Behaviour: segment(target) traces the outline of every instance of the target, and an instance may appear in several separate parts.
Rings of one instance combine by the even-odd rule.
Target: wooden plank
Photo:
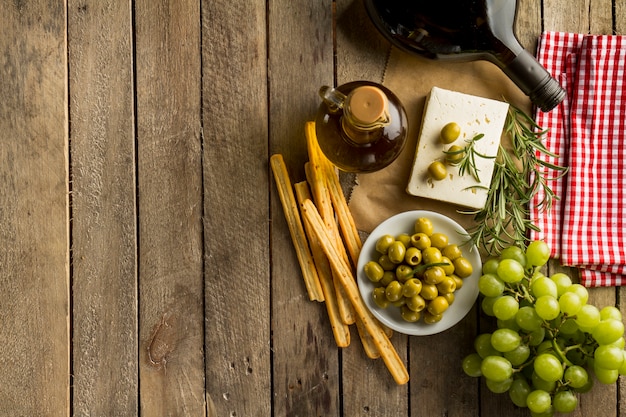
[[[620,1],[615,1],[615,20],[614,24],[616,33],[622,35],[626,34],[626,2]]]
[[[542,0],[518,0],[517,5],[517,11],[514,31],[518,39],[524,48],[534,55],[536,52],[539,35],[541,34],[542,28],[541,4]]]
[[[137,114],[137,138],[139,289],[139,344],[140,407],[142,415],[202,415],[206,413],[204,390],[205,385],[203,352],[204,336],[202,193],[201,115],[200,8],[198,1],[161,1],[143,0],[135,2]]]
[[[462,361],[465,356],[472,352],[473,341],[477,333],[476,309],[474,308],[460,323],[445,332],[428,337],[410,338],[410,348],[411,378],[413,382],[411,389],[411,416],[421,412],[425,415],[444,415],[455,416],[474,415],[478,416],[481,411],[487,416],[493,409],[490,401],[486,410],[480,410],[479,380],[465,375],[461,366]],[[514,411],[506,415],[515,416]]]
[[[0,287],[2,292],[0,330],[0,415],[30,416],[41,415],[68,416],[70,407],[69,402],[69,232],[67,79],[66,14],[64,2],[32,1],[6,3],[0,15],[0,152],[0,194],[2,198],[0,214]]]
[[[372,360],[366,356],[356,330],[354,328],[351,337],[353,344],[342,352],[342,364],[344,376],[347,380],[343,386],[343,415],[386,415],[393,409],[395,417],[409,414],[409,387],[416,386],[411,380],[408,385],[400,386],[396,384],[381,360]],[[362,1],[352,1],[344,0],[336,2],[336,61],[337,85],[357,80],[367,80],[382,83],[387,57],[391,46],[376,29],[367,14]],[[407,349],[408,337],[396,333],[390,340],[405,363],[407,362]],[[344,182],[349,181],[351,176],[343,174]],[[411,378],[416,377],[419,385],[420,375],[411,374]]]
[[[550,31],[578,32],[583,33],[588,33],[590,24],[589,20],[590,0],[580,0],[574,3],[568,0],[543,0],[543,30]]]
[[[614,22],[613,13],[613,3],[617,8],[620,1],[608,0],[592,0],[590,5],[589,16],[590,23],[589,26],[589,33],[594,34],[613,34],[613,26]]]
[[[322,303],[308,301],[273,180],[270,187],[272,228],[271,243],[272,275],[272,301],[274,414],[288,416],[311,415],[340,415],[340,379],[338,353],[325,308]],[[268,3],[268,36],[271,42],[268,56],[269,76],[270,153],[282,153],[293,183],[304,180],[304,163],[308,159],[304,134],[305,122],[313,120],[320,101],[317,92],[320,86],[333,84],[333,6],[331,1],[281,0]]]
[[[135,170],[131,12],[129,3],[109,1],[69,1],[68,6],[69,60],[72,180],[73,312],[73,410],[76,415],[132,415],[138,411],[137,312]]]
[[[304,123],[314,119],[320,102],[318,91],[321,86],[334,83],[333,33],[332,29],[333,9],[332,2],[328,0],[314,4],[301,0],[294,2],[279,0],[269,4],[268,27],[268,37],[272,41],[268,56],[270,88],[269,94],[270,104],[270,153],[283,153],[289,169],[293,171],[294,180],[304,180],[304,162],[308,159],[304,131]]]
[[[224,416],[271,415],[271,354],[270,312],[271,300],[270,281],[269,192],[268,137],[266,17],[265,2],[256,0],[243,3],[227,1],[204,2],[202,8],[203,103],[204,139],[204,191],[206,270],[205,289],[207,398],[213,406],[208,416]]]

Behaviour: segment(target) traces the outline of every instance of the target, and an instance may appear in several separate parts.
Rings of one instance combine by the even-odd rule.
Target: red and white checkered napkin
[[[580,267],[582,283],[587,286],[609,286],[626,284],[626,246],[623,241],[626,236],[626,118],[626,36],[604,35],[586,35],[546,31],[541,38],[537,58],[567,90],[567,99],[550,113],[537,112],[536,119],[539,125],[549,130],[545,143],[558,157],[550,161],[569,167],[569,173],[564,179],[549,183],[560,198],[547,213],[535,207],[543,196],[537,194],[531,211],[531,219],[542,231],[532,233],[531,239],[544,239],[550,246],[555,257],[560,257],[564,265]]]

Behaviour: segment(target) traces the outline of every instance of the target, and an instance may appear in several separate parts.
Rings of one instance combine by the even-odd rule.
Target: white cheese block
[[[498,150],[509,105],[503,102],[433,87],[427,98],[413,166],[407,189],[409,194],[450,203],[469,208],[482,209],[485,204],[493,172],[495,158],[482,158],[476,154],[475,163],[478,170],[479,182],[467,170],[463,176],[459,175],[459,167],[446,164],[448,175],[443,180],[435,180],[429,176],[428,167],[434,161],[439,160],[445,163],[445,151],[453,145],[466,146],[470,140],[480,133],[485,135],[475,143],[475,150],[482,155],[496,157]],[[457,122],[461,128],[461,133],[458,139],[450,144],[443,144],[440,139],[441,130],[448,122]]]

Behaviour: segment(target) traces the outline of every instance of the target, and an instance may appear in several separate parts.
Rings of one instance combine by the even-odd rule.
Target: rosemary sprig
[[[452,164],[459,166],[459,175],[462,176],[467,172],[478,182],[480,182],[479,174],[479,170],[476,164],[476,158],[477,156],[482,158],[489,159],[495,158],[495,156],[489,156],[478,152],[475,147],[477,141],[483,138],[484,134],[481,133],[466,141],[466,145],[460,149],[452,151],[448,150],[443,152],[448,156],[460,156],[457,162]],[[448,158],[448,160],[455,160],[458,158]]]
[[[560,179],[567,173],[568,168],[557,165],[541,158],[541,156],[555,158],[559,156],[551,152],[545,147],[543,140],[547,131],[543,129],[526,113],[513,105],[509,105],[509,115],[505,129],[511,140],[515,157],[522,161],[523,173],[531,182],[528,190],[531,197],[538,192],[545,193],[539,206],[543,211],[549,210],[554,200],[558,198],[549,186],[548,182]],[[556,177],[546,177],[549,170],[555,171]]]
[[[542,193],[542,199],[537,207],[543,212],[550,209],[554,200],[559,198],[550,187],[549,182],[560,178],[566,174],[567,168],[542,160],[546,156],[556,158],[557,156],[546,148],[542,141],[546,132],[528,115],[522,110],[510,104],[503,133],[510,138],[511,145],[510,149],[500,145],[485,206],[480,210],[463,212],[467,214],[473,214],[476,225],[468,231],[471,243],[481,247],[489,254],[499,254],[502,249],[513,244],[525,248],[529,240],[528,230],[540,230],[530,221],[528,207],[536,193]],[[548,177],[548,170],[554,171],[556,176]]]
[[[435,262],[433,263],[423,264],[419,265],[413,269],[413,275],[421,275],[426,269],[437,266],[448,266],[451,264],[447,262]]]

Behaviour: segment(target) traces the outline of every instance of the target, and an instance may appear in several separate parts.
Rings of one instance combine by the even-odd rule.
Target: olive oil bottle
[[[513,31],[517,9],[517,0],[364,0],[367,11],[378,30],[393,44],[399,48],[432,59],[460,61],[486,60],[495,64],[544,112],[550,111],[564,99],[566,93],[561,86],[535,58],[521,46]]]
[[[325,156],[343,172],[371,172],[379,170],[391,164],[402,151],[406,142],[408,123],[405,110],[399,99],[388,88],[376,83],[365,81],[355,81],[333,88],[324,85],[319,92],[322,100],[315,119],[316,133],[320,147]]]

